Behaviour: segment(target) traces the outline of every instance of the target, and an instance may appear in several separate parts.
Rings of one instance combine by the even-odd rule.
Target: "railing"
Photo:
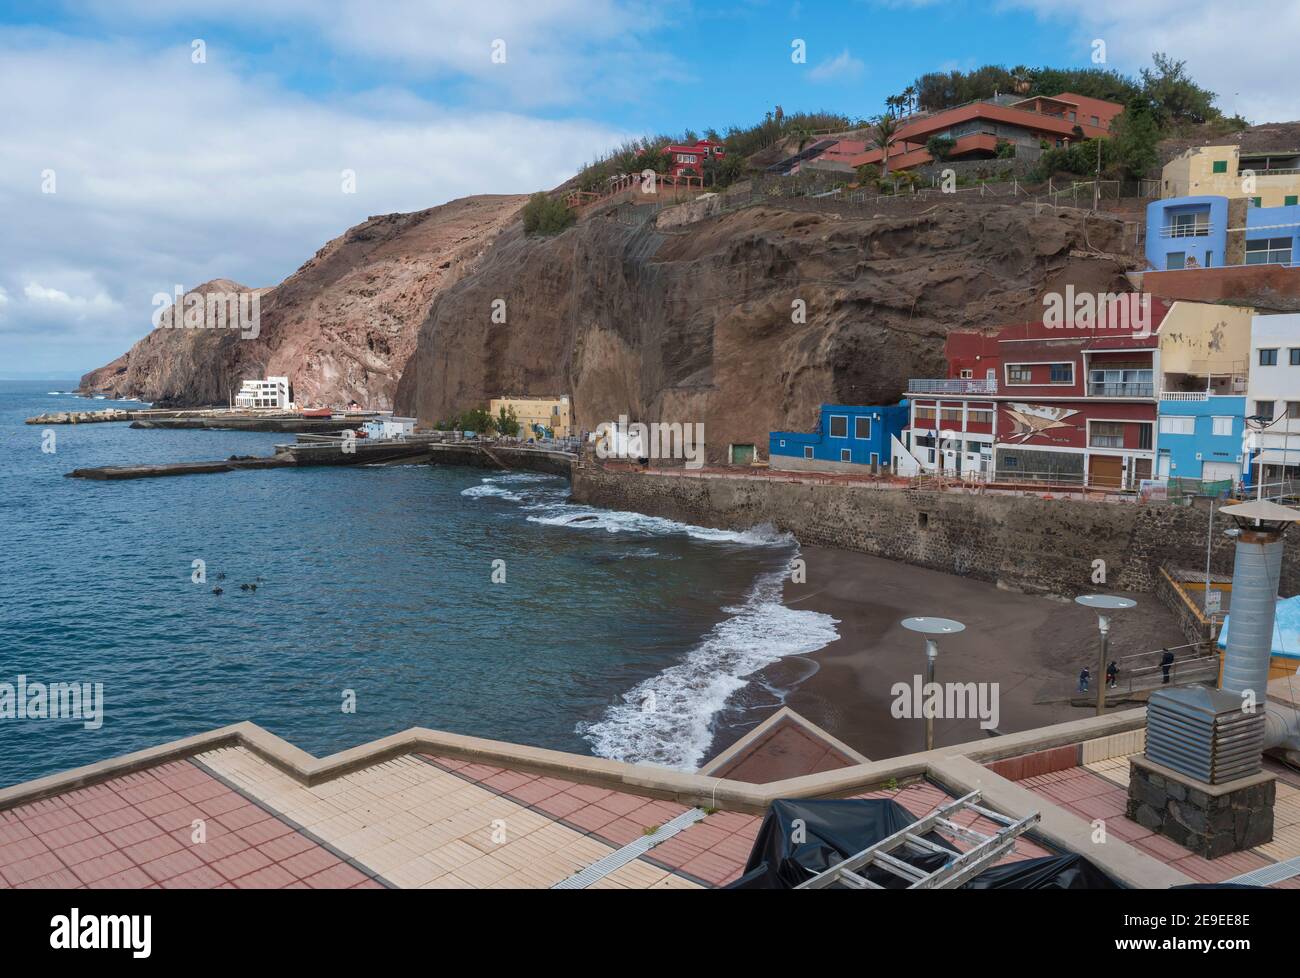
[[[1196,224],[1194,225],[1169,225],[1159,228],[1159,234],[1161,238],[1180,238],[1210,236],[1212,226],[1208,224]]]
[[[997,394],[998,386],[996,379],[909,379],[908,392],[938,394]]]
[[[1088,389],[1089,396],[1102,397],[1144,397],[1149,398],[1154,396],[1154,385],[1150,383],[1104,383],[1090,382]]]
[[[1177,401],[1190,402],[1207,401],[1210,395],[1208,391],[1198,391],[1194,392],[1178,391],[1161,391],[1159,396],[1162,401]]]

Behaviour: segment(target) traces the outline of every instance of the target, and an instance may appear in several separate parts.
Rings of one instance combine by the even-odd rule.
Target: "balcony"
[[[910,379],[907,388],[910,393],[947,395],[952,394],[990,395],[997,393],[998,387],[996,379]]]
[[[1118,382],[1114,383],[1090,382],[1088,386],[1088,395],[1094,397],[1101,397],[1154,398],[1154,387],[1152,383],[1130,383]]]
[[[1195,223],[1197,224],[1167,225],[1160,228],[1159,232],[1160,238],[1176,238],[1205,237],[1210,235],[1212,226],[1207,223]]]
[[[1203,402],[1208,400],[1210,395],[1208,391],[1198,391],[1194,392],[1180,391],[1162,391],[1159,398],[1163,401],[1194,402]]]

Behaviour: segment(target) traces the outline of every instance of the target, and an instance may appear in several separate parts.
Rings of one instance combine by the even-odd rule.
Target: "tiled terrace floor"
[[[252,888],[301,887],[548,888],[687,810],[680,803],[432,755],[402,756],[309,788],[242,747],[224,748],[0,812],[0,886]],[[696,888],[724,885],[740,875],[761,824],[760,816],[716,811],[593,885],[597,888]],[[934,785],[922,783],[857,796],[894,799],[919,817],[951,797]],[[1033,842],[1021,841],[1004,862],[1048,854]],[[205,822],[206,841],[192,842],[194,820]],[[967,818],[982,831],[994,831],[992,824]]]
[[[1128,757],[1118,757],[1025,779],[1019,784],[1088,822],[1103,818],[1107,833],[1142,850],[1199,882],[1215,883],[1300,854],[1300,789],[1281,781],[1277,783],[1274,842],[1251,850],[1207,860],[1125,817],[1129,764]],[[1274,884],[1278,888],[1300,888],[1300,877]]]
[[[177,761],[0,812],[0,888],[300,888],[379,887],[379,883],[188,761]],[[194,821],[203,821],[205,841],[194,842]]]

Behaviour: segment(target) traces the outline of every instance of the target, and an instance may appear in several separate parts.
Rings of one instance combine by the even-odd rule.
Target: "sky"
[[[824,109],[867,118],[923,72],[998,63],[1090,67],[1098,39],[1105,42],[1106,66],[1135,75],[1158,49],[1185,60],[1195,80],[1219,94],[1219,106],[1256,122],[1300,119],[1300,86],[1277,82],[1293,76],[1292,47],[1300,32],[1300,0],[1273,0],[1265,26],[1238,5],[1200,0],[726,0],[250,0],[0,0],[0,378],[71,379],[118,356],[149,330],[154,296],[221,277],[250,286],[276,285],[326,242],[371,215],[423,209],[469,194],[530,192],[556,186],[603,152],[633,136],[752,124],[779,103],[786,111]],[[807,58],[791,58],[800,40]]]

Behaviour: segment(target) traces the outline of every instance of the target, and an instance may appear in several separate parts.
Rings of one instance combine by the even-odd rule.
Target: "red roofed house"
[[[1033,482],[1115,489],[1136,488],[1139,480],[1152,478],[1158,401],[1155,378],[1159,365],[1159,330],[1171,306],[1165,301],[1134,293],[1112,297],[1097,316],[1067,316],[1062,323],[1035,322],[1005,327],[995,334],[951,333],[946,340],[947,379],[912,379],[907,387],[912,419],[903,433],[904,446],[920,471],[942,471],[1004,482]]]
[[[722,142],[705,139],[700,139],[693,145],[670,145],[665,147],[662,152],[669,157],[670,163],[669,175],[675,178],[680,177],[688,169],[692,171],[691,175],[702,177],[704,161],[711,158],[719,159],[725,156],[725,150]]]
[[[1037,146],[1041,139],[1058,148],[1077,138],[1076,127],[1088,138],[1110,136],[1111,121],[1125,108],[1120,104],[1070,93],[1055,96],[1036,96],[1009,103],[998,100],[979,101],[937,112],[914,115],[904,120],[890,149],[889,169],[895,171],[932,162],[933,158],[925,148],[927,141],[934,136],[953,138],[956,143],[949,158],[958,160],[995,157],[999,141]],[[880,165],[883,151],[873,146],[843,160],[855,167],[868,163]]]

